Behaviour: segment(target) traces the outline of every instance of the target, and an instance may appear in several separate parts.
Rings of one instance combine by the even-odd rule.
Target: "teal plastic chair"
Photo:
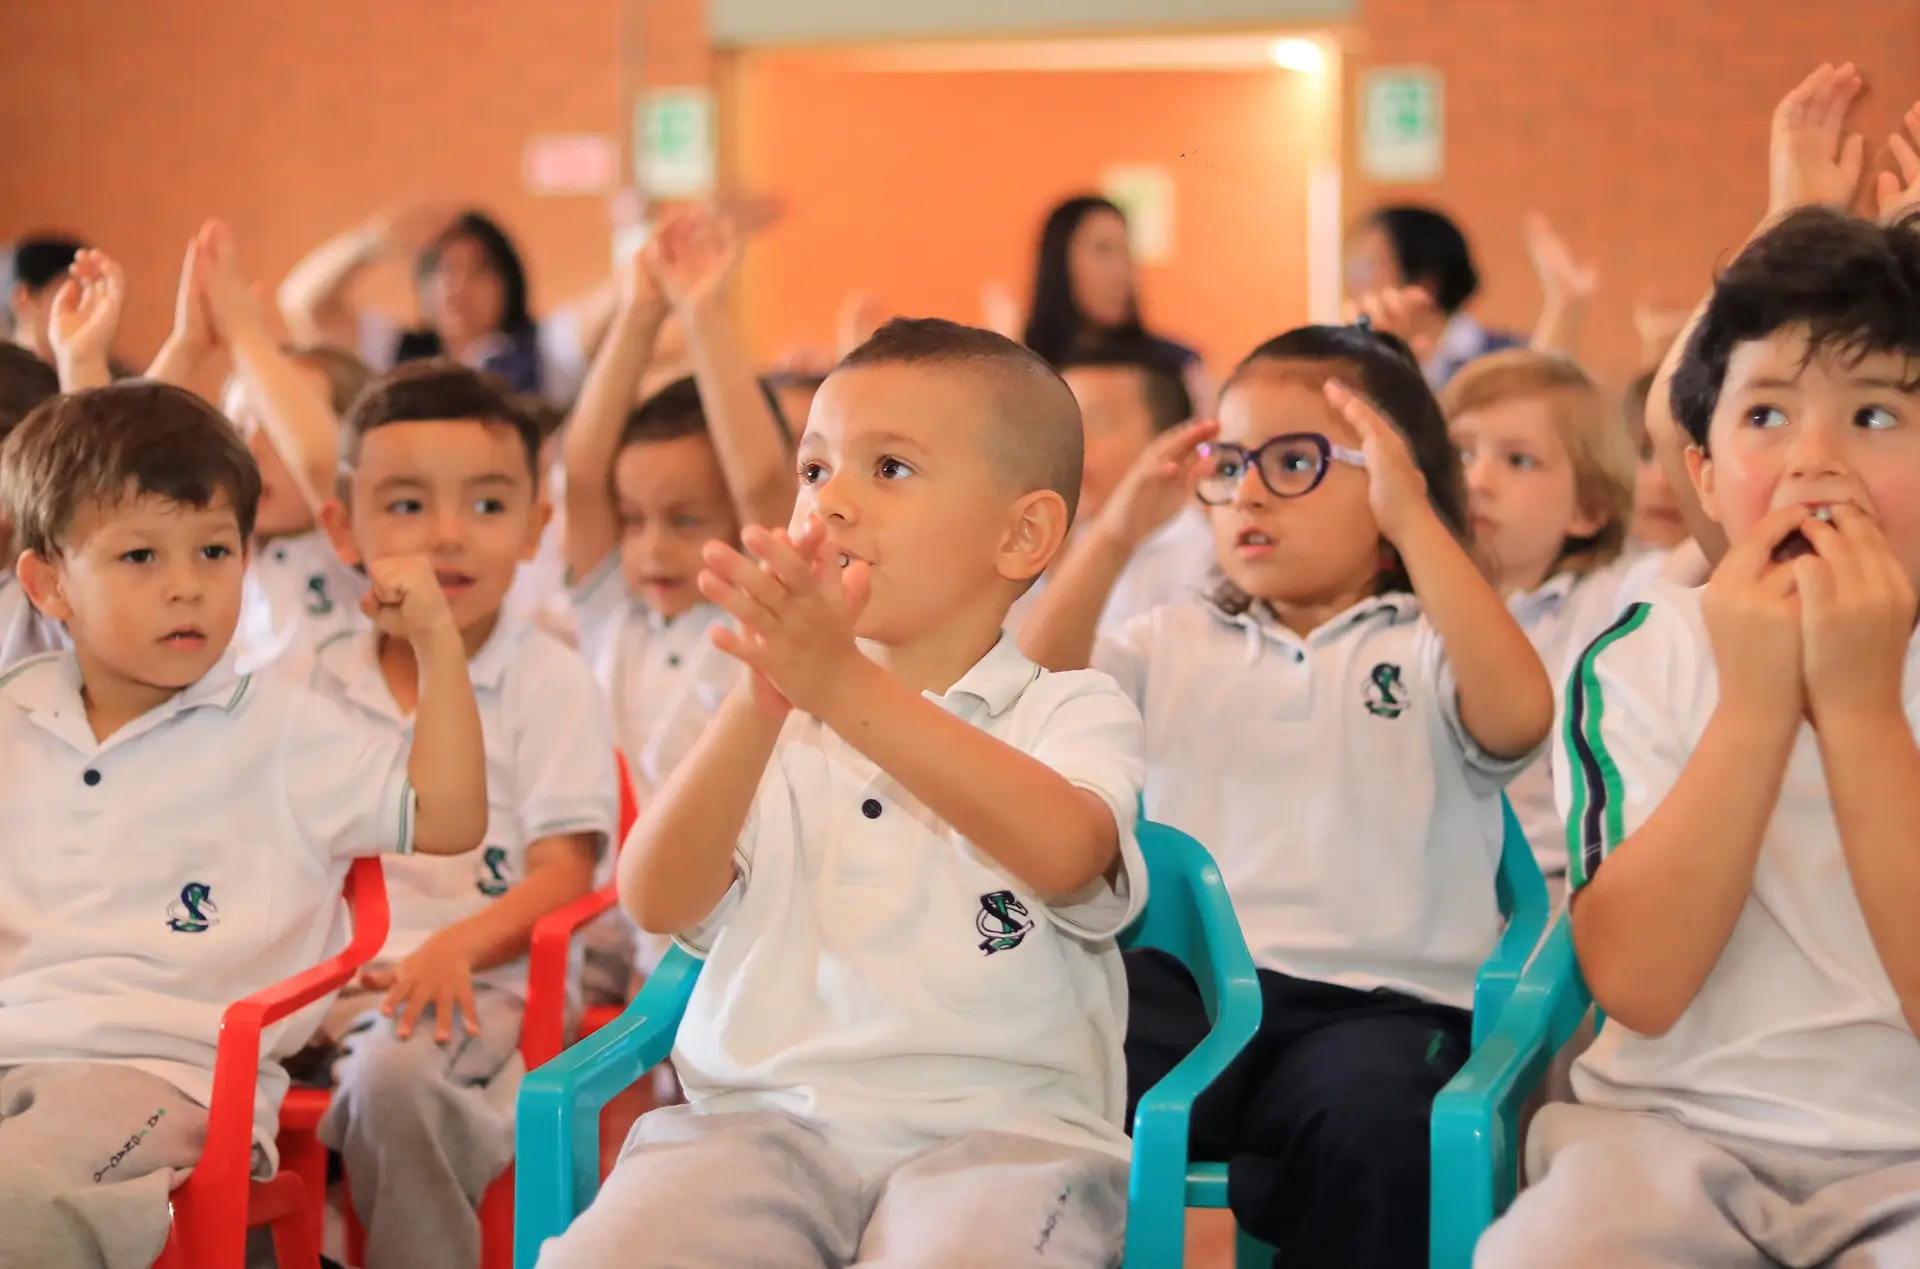
[[[1549,899],[1544,880],[1527,839],[1508,801],[1502,796],[1503,833],[1500,863],[1496,878],[1496,897],[1506,924],[1503,935],[1477,975],[1474,997],[1472,1040],[1476,1053],[1497,1024],[1546,928],[1549,914]],[[1432,1153],[1430,1254],[1435,1267],[1457,1263],[1442,1258],[1441,1212],[1456,1202],[1455,1181],[1444,1164],[1438,1131],[1440,1108],[1436,1101]],[[1225,1208],[1228,1204],[1227,1169],[1223,1163],[1201,1163],[1190,1168],[1187,1205],[1198,1208]],[[1236,1240],[1236,1269],[1269,1269],[1275,1251],[1241,1231]],[[1141,1262],[1178,1266],[1178,1257],[1161,1262]]]
[[[1120,939],[1122,946],[1160,949],[1183,961],[1197,980],[1213,1027],[1202,1043],[1142,1098],[1136,1113],[1125,1256],[1126,1269],[1166,1269],[1180,1264],[1184,1246],[1184,1211],[1193,1193],[1187,1157],[1189,1115],[1194,1100],[1251,1040],[1260,1025],[1261,997],[1255,970],[1216,865],[1197,841],[1167,826],[1141,821],[1137,837],[1148,867],[1150,899],[1145,913]],[[600,1185],[600,1109],[647,1070],[667,1059],[702,963],[677,948],[670,951],[629,1007],[610,1023],[527,1075],[518,1095],[515,1244],[516,1269],[532,1269],[545,1241],[560,1234],[592,1200]]]
[[[1519,1186],[1519,1115],[1523,1105],[1543,1080],[1555,1055],[1568,1043],[1592,1002],[1578,969],[1569,916],[1561,917],[1524,973],[1496,1022],[1434,1104],[1432,1127],[1433,1202],[1432,1269],[1470,1269],[1474,1248],[1487,1227],[1511,1204]]]

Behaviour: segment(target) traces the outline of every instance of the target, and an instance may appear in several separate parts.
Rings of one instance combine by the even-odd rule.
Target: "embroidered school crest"
[[[1377,717],[1393,719],[1404,713],[1408,705],[1406,690],[1401,681],[1401,667],[1388,663],[1379,663],[1371,669],[1364,691],[1365,707],[1369,713]]]
[[[481,861],[482,873],[477,882],[477,887],[481,893],[489,897],[497,897],[506,893],[511,883],[507,875],[508,854],[504,848],[489,846],[484,849]]]
[[[1033,926],[1028,909],[1011,892],[1002,890],[980,896],[981,911],[976,915],[976,930],[983,938],[978,948],[988,955],[1019,946]]]
[[[307,584],[308,594],[305,605],[308,615],[321,618],[330,614],[334,611],[334,603],[328,591],[327,580],[324,575],[314,574],[309,577]]]
[[[174,932],[189,933],[203,933],[217,923],[217,908],[211,900],[211,886],[201,882],[191,882],[182,887],[178,897],[167,908],[168,928]]]

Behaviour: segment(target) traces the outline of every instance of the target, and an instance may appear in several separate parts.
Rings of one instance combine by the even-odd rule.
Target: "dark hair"
[[[259,470],[241,437],[222,415],[194,393],[164,383],[142,380],[95,388],[50,399],[31,412],[0,448],[0,505],[13,526],[19,547],[49,559],[58,552],[79,508],[93,501],[113,506],[147,495],[205,510],[223,494],[233,509],[243,541],[251,535],[261,491]]]
[[[1740,344],[1767,339],[1788,328],[1806,328],[1808,360],[1827,352],[1854,361],[1872,354],[1891,353],[1909,359],[1911,373],[1904,390],[1920,390],[1920,216],[1887,227],[1823,207],[1795,211],[1745,247],[1718,278],[1705,309],[1689,339],[1671,382],[1671,409],[1694,445],[1705,448],[1731,357]]]
[[[1087,320],[1074,299],[1069,265],[1070,243],[1083,222],[1092,214],[1103,212],[1124,218],[1124,212],[1108,198],[1084,194],[1061,202],[1048,216],[1041,232],[1024,340],[1026,346],[1053,365],[1059,365],[1086,335]],[[1131,300],[1125,321],[1103,334],[1116,337],[1145,338],[1136,298]]]
[[[87,244],[76,238],[66,234],[48,233],[28,236],[15,243],[12,250],[10,277],[12,283],[25,285],[29,290],[38,294],[69,271],[78,253]]]
[[[400,423],[439,420],[469,420],[512,429],[522,443],[530,473],[538,484],[542,438],[539,423],[518,405],[509,386],[496,377],[444,358],[404,363],[373,381],[355,402],[341,422],[339,453],[343,470],[356,465],[364,436],[380,428]]]
[[[0,442],[35,408],[60,392],[58,374],[54,367],[25,347],[0,340]]]
[[[936,318],[895,319],[882,326],[864,343],[843,358],[833,373],[890,365],[948,367],[978,376],[993,390],[992,462],[1025,492],[1048,488],[1063,497],[1070,522],[1076,509],[1083,467],[1084,438],[1079,409],[1071,391],[1050,364],[1029,348],[993,332]]]
[[[647,398],[630,412],[623,426],[619,441],[620,450],[634,445],[708,434],[708,426],[695,378],[684,376],[669,383]]]
[[[1262,344],[1241,361],[1220,391],[1222,399],[1237,387],[1252,367],[1261,362],[1301,362],[1320,367],[1367,398],[1406,438],[1416,465],[1426,479],[1429,499],[1444,524],[1463,543],[1468,539],[1467,499],[1462,464],[1442,410],[1409,347],[1396,337],[1361,326],[1315,326],[1298,327]],[[1396,552],[1381,576],[1377,593],[1412,591],[1412,582]],[[1228,584],[1215,593],[1216,602],[1230,613],[1244,611],[1251,599]]]
[[[1094,347],[1070,355],[1058,367],[1063,372],[1078,368],[1130,368],[1138,373],[1142,397],[1155,433],[1165,432],[1192,420],[1196,412],[1180,366],[1146,340],[1129,341],[1107,340]]]
[[[1450,316],[1466,304],[1478,290],[1479,279],[1466,238],[1453,219],[1436,209],[1414,205],[1392,205],[1376,209],[1365,222],[1379,228],[1391,244],[1404,285],[1425,285],[1432,291],[1437,307]]]

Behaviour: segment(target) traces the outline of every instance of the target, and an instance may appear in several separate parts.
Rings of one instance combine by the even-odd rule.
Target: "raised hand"
[[[1729,550],[1706,583],[1700,602],[1716,664],[1722,704],[1767,722],[1796,725],[1805,708],[1801,604],[1794,563],[1775,558],[1787,540],[1813,523],[1803,506],[1781,507],[1763,519]]]
[[[649,273],[676,310],[707,305],[718,300],[740,257],[738,235],[732,222],[701,209],[683,209],[662,224],[641,252]]]
[[[747,555],[719,542],[710,542],[703,552],[706,564],[698,583],[703,594],[732,614],[739,629],[715,626],[711,637],[715,645],[753,670],[777,698],[818,717],[827,716],[861,657],[853,631],[868,598],[870,571],[867,562],[851,558],[843,566],[841,553],[827,543],[824,523],[813,516],[799,537],[753,525],[741,531]],[[778,702],[762,696],[756,686],[757,702],[768,709]]]
[[[1436,516],[1428,496],[1426,480],[1401,432],[1370,403],[1338,380],[1328,379],[1323,390],[1328,401],[1359,434],[1369,480],[1369,502],[1383,537],[1399,546],[1406,532],[1418,524]]]
[[[1569,248],[1542,213],[1534,212],[1528,218],[1526,224],[1527,247],[1548,303],[1582,304],[1591,299],[1598,289],[1598,272],[1595,265],[1578,263]]]
[[[232,340],[236,331],[265,328],[267,310],[242,269],[233,232],[227,223],[212,219],[204,225],[195,241],[207,305],[214,322],[216,335],[223,342]]]
[[[1423,287],[1402,287],[1368,292],[1358,297],[1351,306],[1354,316],[1365,316],[1374,330],[1394,335],[1407,344],[1417,359],[1424,361],[1433,356],[1448,319],[1439,310],[1430,293]]]
[[[1897,130],[1889,136],[1888,147],[1898,172],[1881,172],[1876,181],[1878,210],[1882,223],[1890,225],[1907,213],[1920,211],[1920,149],[1920,102],[1916,102],[1906,113],[1903,119],[1906,135]]]
[[[865,343],[887,320],[887,312],[873,295],[855,292],[844,300],[837,315],[836,328],[838,356],[844,357]]]
[[[1095,531],[1109,536],[1131,554],[1193,499],[1194,472],[1200,460],[1199,447],[1219,434],[1219,423],[1205,419],[1176,427],[1156,437],[1127,470],[1112,492],[1095,523]]]
[[[60,370],[63,389],[71,391],[109,382],[108,358],[123,312],[125,289],[124,275],[119,265],[99,250],[83,249],[77,255],[50,308],[47,327],[48,339]]]
[[[426,556],[410,555],[367,561],[366,568],[370,586],[360,605],[382,634],[414,642],[455,629],[453,614],[432,566]]]
[[[1770,216],[1777,216],[1799,207],[1821,205],[1849,210],[1855,199],[1863,169],[1863,138],[1857,133],[1846,133],[1844,125],[1864,83],[1851,61],[1839,66],[1823,63],[1782,99],[1773,114],[1770,142]]]
[[[1809,519],[1801,528],[1812,552],[1791,562],[1800,601],[1804,679],[1809,713],[1816,725],[1842,711],[1867,712],[1902,709],[1905,661],[1915,628],[1916,591],[1873,518],[1848,503],[1830,508],[1831,522]]]

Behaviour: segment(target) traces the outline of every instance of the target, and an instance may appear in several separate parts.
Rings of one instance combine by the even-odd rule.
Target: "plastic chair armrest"
[[[1184,1236],[1190,1117],[1195,1099],[1213,1084],[1256,1034],[1261,1020],[1261,994],[1254,966],[1217,869],[1208,860],[1202,868],[1181,875],[1181,883],[1171,894],[1163,884],[1151,897],[1154,904],[1176,904],[1187,910],[1171,924],[1186,931],[1190,945],[1173,950],[1194,974],[1213,1023],[1204,1039],[1140,1100],[1134,1116],[1134,1157],[1130,1182],[1126,1261],[1129,1266],[1177,1263]]]
[[[558,1236],[592,1199],[599,1185],[599,1116],[603,1107],[647,1070],[666,1059],[701,967],[699,960],[677,947],[671,949],[630,1005],[615,1020],[527,1075],[517,1097],[515,1264],[533,1265],[545,1240]]]
[[[315,967],[230,1005],[223,1013],[218,1040],[208,1127],[201,1160],[173,1200],[189,1245],[209,1263],[240,1263],[246,1234],[236,1223],[231,1230],[215,1218],[215,1212],[245,1212],[252,1169],[253,1114],[258,1090],[262,1030],[347,985],[360,968],[375,958],[387,939],[390,916],[381,863],[377,857],[362,857],[351,863],[344,892],[353,915],[353,936],[343,952]],[[238,1239],[230,1256],[226,1243]]]
[[[1494,1025],[1547,928],[1550,915],[1547,887],[1510,802],[1502,795],[1503,835],[1502,857],[1496,883],[1500,909],[1507,919],[1506,927],[1495,948],[1476,976],[1473,1007],[1474,1022],[1472,1042],[1476,1048]]]
[[[616,887],[610,884],[548,913],[535,924],[530,939],[527,992],[520,1048],[526,1067],[531,1070],[558,1056],[565,1047],[565,1032],[572,939],[585,925],[617,905]]]
[[[1467,1269],[1480,1234],[1510,1205],[1518,1184],[1518,1117],[1522,1105],[1544,1077],[1553,1057],[1576,1029],[1589,1001],[1577,969],[1569,922],[1560,920],[1520,980],[1494,1026],[1433,1104],[1431,1133],[1433,1269]]]

